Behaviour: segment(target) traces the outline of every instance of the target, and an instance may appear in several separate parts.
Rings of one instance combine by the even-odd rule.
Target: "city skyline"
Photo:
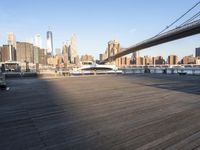
[[[94,55],[97,59],[99,54],[104,52],[108,41],[113,40],[119,40],[122,48],[131,46],[148,38],[153,36],[163,29],[197,2],[197,0],[187,1],[186,0],[182,1],[178,0],[174,1],[161,2],[157,0],[152,0],[151,2],[135,1],[134,2],[129,0],[116,2],[112,0],[108,2],[94,1],[87,0],[84,2],[67,2],[60,0],[57,3],[53,2],[48,2],[48,8],[55,8],[53,12],[46,13],[45,1],[37,3],[29,2],[28,4],[25,0],[17,1],[2,2],[0,13],[1,13],[0,17],[2,21],[2,26],[0,30],[0,45],[6,44],[6,35],[9,31],[14,33],[17,41],[27,41],[27,39],[32,39],[37,32],[41,35],[43,43],[46,43],[45,35],[48,26],[51,26],[54,37],[54,48],[62,48],[62,43],[68,39],[72,33],[76,33],[77,37],[77,48],[78,54],[82,55],[87,53]],[[157,56],[161,55],[165,58],[170,54],[174,54],[182,57],[186,55],[194,54],[194,49],[200,46],[200,35],[196,35],[191,37],[164,44],[140,51],[141,56],[148,55]],[[11,2],[18,3],[17,7],[7,7]],[[67,4],[71,6],[68,10],[60,9],[57,8],[62,8]],[[113,14],[113,9],[117,10]],[[33,9],[37,7],[37,10]],[[189,14],[188,18],[192,14]]]

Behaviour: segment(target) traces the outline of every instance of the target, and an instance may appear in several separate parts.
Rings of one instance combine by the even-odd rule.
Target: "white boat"
[[[71,72],[72,75],[86,75],[101,74],[122,74],[122,71],[121,70],[117,70],[119,69],[114,65],[106,65],[98,64],[91,62],[82,62],[82,64],[80,68],[74,68]]]

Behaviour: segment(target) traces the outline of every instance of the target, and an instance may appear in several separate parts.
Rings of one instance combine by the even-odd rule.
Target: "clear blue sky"
[[[38,33],[42,35],[44,47],[45,45],[46,32],[50,26],[53,33],[54,41],[54,48],[62,48],[62,42],[69,39],[72,33],[76,33],[77,37],[77,42],[78,52],[80,55],[85,53],[94,55],[97,59],[99,53],[105,52],[108,40],[116,39],[120,41],[122,47],[128,47],[152,36],[156,34],[168,25],[196,3],[200,0],[2,0],[0,6],[0,45],[6,43],[6,36],[7,32],[14,32],[18,41],[25,41],[34,37],[34,35]],[[156,56],[161,55],[165,57],[170,54],[175,54],[181,57],[185,55],[194,54],[194,48],[200,46],[200,35],[196,35],[191,37],[147,49],[141,51],[141,55],[152,55]],[[187,18],[199,10],[200,6],[199,6],[187,16]]]

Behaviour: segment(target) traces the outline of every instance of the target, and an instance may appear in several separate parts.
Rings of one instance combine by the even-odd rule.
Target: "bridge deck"
[[[48,80],[30,79],[9,80],[8,85],[12,88],[8,91],[0,91],[0,146],[1,150],[25,150],[54,149],[58,150],[75,149],[138,149],[162,149],[166,148],[171,149],[200,149],[200,78],[196,76],[154,75],[145,75],[123,76],[120,75],[116,76],[108,76],[86,77]]]
[[[107,58],[101,63],[109,62],[115,60],[115,59],[126,55],[143,49],[158,45],[164,43],[172,41],[183,38],[197,34],[199,34],[200,32],[200,20],[197,20],[188,24],[174,29],[163,33],[159,35],[153,37],[143,41],[124,50],[112,56],[109,56],[109,58]]]

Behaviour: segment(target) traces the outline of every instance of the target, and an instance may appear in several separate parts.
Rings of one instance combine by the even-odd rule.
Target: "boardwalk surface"
[[[81,77],[75,77],[63,79],[50,79],[46,80],[38,79],[23,79],[9,80],[7,84],[11,87],[9,91],[0,91],[0,150],[62,150],[75,149],[85,150],[89,149],[93,150],[116,149],[136,149],[140,150],[151,149],[179,149],[184,150],[200,149],[200,76],[158,75],[134,75],[130,76],[115,75],[111,76]]]

